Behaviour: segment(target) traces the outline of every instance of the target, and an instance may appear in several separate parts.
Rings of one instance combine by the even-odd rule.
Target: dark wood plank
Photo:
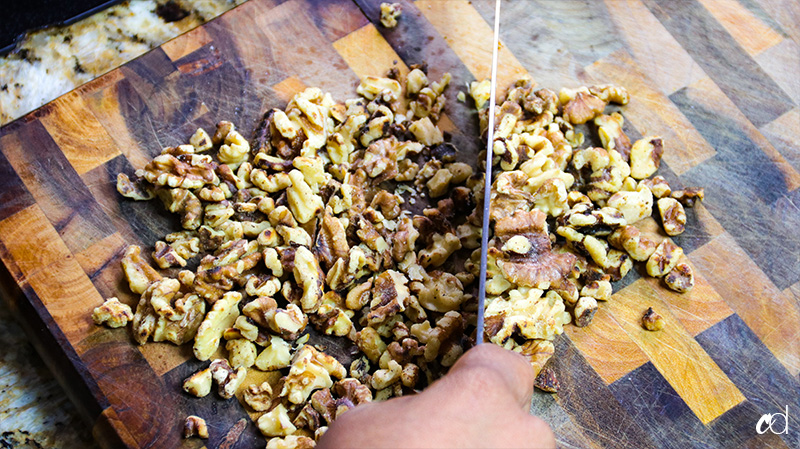
[[[33,204],[35,201],[33,197],[27,189],[22,181],[8,161],[4,154],[3,143],[6,138],[11,139],[15,137],[6,135],[0,138],[0,221]]]
[[[681,397],[651,363],[649,362],[609,386],[614,396],[630,415],[636,417],[636,421],[654,440],[657,447],[667,449],[681,449],[688,448],[707,449],[724,447],[719,444],[714,437],[686,404]]]
[[[639,449],[660,447],[656,441],[624,407],[598,375],[588,364],[581,353],[568,338],[560,337],[556,339],[557,374],[563,388],[559,391],[558,402],[590,441],[603,448],[635,448]]]
[[[745,396],[754,406],[759,413],[751,417],[753,429],[761,414],[768,413],[781,413],[789,405],[789,432],[781,436],[789,447],[800,447],[800,433],[790,429],[800,429],[800,419],[796,411],[792,415],[792,410],[800,410],[800,381],[790,374],[786,370],[738,315],[733,315],[697,336],[697,340],[720,367],[737,385]]]
[[[695,0],[676,1],[668,0],[644,0],[647,5],[655,15],[692,57],[748,118],[754,125],[759,126],[770,122],[790,109],[791,102],[785,93],[732,38],[720,23],[715,20],[704,7]]]
[[[75,170],[39,121],[34,120],[19,127],[15,133],[4,137],[3,153],[10,164],[18,174],[71,251],[78,252],[114,232],[106,214],[95,200]]]
[[[692,99],[684,88],[674,93],[670,98],[703,136],[717,151],[716,155],[683,174],[680,181],[689,186],[704,186],[706,193],[705,205],[712,214],[780,289],[800,281],[800,272],[797,268],[800,240],[796,238],[795,230],[800,224],[800,217],[797,213],[784,214],[780,219],[776,215],[776,201],[796,195],[787,187],[787,176],[738,125],[734,120],[702,105]],[[767,244],[776,240],[783,242],[779,245]],[[787,206],[795,202],[788,200]]]

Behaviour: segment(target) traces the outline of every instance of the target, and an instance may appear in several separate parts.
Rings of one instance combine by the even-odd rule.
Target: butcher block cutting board
[[[531,410],[551,424],[562,448],[800,448],[800,119],[800,6],[791,0],[507,0],[503,5],[500,86],[525,73],[548,88],[612,82],[627,87],[633,99],[623,110],[630,139],[660,134],[667,151],[659,172],[674,187],[705,186],[706,202],[688,210],[687,232],[674,239],[684,249],[697,277],[691,293],[678,295],[634,269],[586,329],[569,326],[556,342],[559,394],[536,393]],[[191,348],[161,344],[135,345],[126,329],[112,330],[92,325],[90,311],[112,295],[132,305],[137,301],[124,283],[119,261],[127,244],[149,246],[178,225],[159,205],[125,200],[115,191],[115,174],[143,167],[163,147],[184,143],[197,127],[212,129],[218,120],[232,120],[248,136],[265,110],[282,106],[303,86],[319,86],[341,101],[352,96],[360,76],[383,74],[391,67],[427,62],[433,80],[447,70],[454,75],[443,125],[467,159],[477,154],[477,116],[454,98],[467,82],[489,76],[493,1],[405,1],[398,28],[386,29],[379,24],[379,2],[363,0],[252,0],[226,14],[69,93],[0,130],[0,255],[7,269],[6,294],[35,345],[91,424],[98,442],[107,447],[158,448],[183,447],[234,448],[264,447],[253,422],[238,400],[193,399],[180,392],[179,383],[202,365],[191,358]],[[207,441],[179,438],[184,418],[191,413],[207,418],[211,437]],[[649,334],[638,325],[643,311],[651,306],[667,319],[664,331]],[[764,414],[786,413],[789,419],[775,414],[772,429],[756,424]]]

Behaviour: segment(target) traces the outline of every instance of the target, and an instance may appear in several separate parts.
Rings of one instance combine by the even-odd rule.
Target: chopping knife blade
[[[481,253],[479,287],[479,296],[476,343],[481,344],[484,340],[484,323],[488,245],[490,206],[492,174],[493,145],[495,122],[494,110],[496,94],[499,45],[500,8],[502,0],[496,0],[495,11],[492,56],[491,83],[488,116],[488,128],[485,167],[483,215],[481,242]]]

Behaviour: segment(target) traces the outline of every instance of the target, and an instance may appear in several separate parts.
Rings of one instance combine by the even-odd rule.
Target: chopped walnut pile
[[[493,230],[488,249],[487,295],[484,338],[530,357],[534,370],[539,371],[553,353],[547,345],[569,322],[581,328],[590,324],[602,301],[612,300],[612,281],[620,281],[633,267],[634,261],[644,262],[649,276],[663,277],[666,286],[678,292],[687,292],[695,283],[690,265],[681,261],[684,251],[668,238],[683,233],[687,220],[684,207],[703,199],[703,189],[693,188],[673,191],[663,177],[650,178],[660,166],[665,144],[661,137],[646,137],[633,143],[623,130],[624,118],[621,112],[605,112],[608,104],[626,105],[631,99],[624,87],[602,85],[559,90],[558,94],[545,88],[538,88],[529,76],[514,82],[496,105],[487,105],[490,82],[473,82],[468,87],[479,113],[482,136],[487,136],[488,113],[495,116],[494,140],[491,144],[494,170],[491,182],[491,219]],[[656,204],[665,235],[646,234],[636,227],[640,221],[652,215]],[[537,386],[546,391],[554,391],[552,373],[544,370],[537,379]],[[596,130],[600,146],[592,146],[578,129]],[[480,248],[474,250],[468,266],[477,276]]]
[[[122,195],[140,201],[159,198],[168,211],[177,214],[182,230],[166,235],[144,254],[139,246],[130,246],[121,261],[131,292],[141,296],[134,314],[113,298],[95,311],[96,322],[124,326],[130,318],[135,342],[192,343],[194,358],[207,363],[182,383],[186,394],[207,397],[215,384],[222,400],[237,398],[256,414],[257,427],[269,441],[267,447],[312,447],[335,419],[360,404],[416,393],[442,375],[475,341],[483,175],[474,172],[437,124],[444,112],[449,73],[437,81],[429,79],[426,66],[412,65],[407,76],[394,69],[387,77],[365,77],[357,87],[358,97],[340,103],[316,87],[297,93],[284,109],[270,109],[249,142],[233,122],[222,121],[212,133],[199,128],[185,145],[167,148],[135,174],[119,174],[117,188]],[[492,152],[499,171],[490,184],[493,230],[489,243],[485,339],[526,356],[537,375],[539,389],[554,391],[559,387],[552,368],[553,341],[566,324],[589,325],[601,302],[612,300],[612,282],[623,278],[637,260],[677,292],[691,289],[694,275],[677,245],[640,232],[635,223],[651,214],[656,200],[668,235],[677,235],[687,221],[684,209],[703,197],[702,189],[672,190],[662,178],[645,179],[657,169],[664,146],[659,137],[631,143],[624,131],[620,112],[604,113],[608,103],[627,104],[627,91],[609,84],[556,92],[536,88],[533,80],[525,77],[512,85],[501,104],[491,108],[498,121]],[[469,86],[484,129],[488,115],[488,83],[476,81]],[[585,138],[575,125],[596,125],[603,147],[582,147]],[[326,349],[333,338],[349,346],[354,359],[338,360]],[[383,4],[386,27],[395,26],[400,6]],[[259,372],[280,373],[279,382],[265,382]],[[192,433],[200,432],[199,421],[191,420]]]

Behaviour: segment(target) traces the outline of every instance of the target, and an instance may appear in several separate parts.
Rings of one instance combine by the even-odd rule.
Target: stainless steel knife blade
[[[494,108],[496,95],[498,55],[499,51],[499,36],[501,0],[496,0],[495,8],[492,56],[491,83],[488,117],[488,128],[485,167],[483,215],[481,242],[481,253],[479,287],[479,296],[476,344],[481,344],[484,340],[484,324],[488,244],[490,217],[490,206],[492,175],[492,163],[495,120]]]

